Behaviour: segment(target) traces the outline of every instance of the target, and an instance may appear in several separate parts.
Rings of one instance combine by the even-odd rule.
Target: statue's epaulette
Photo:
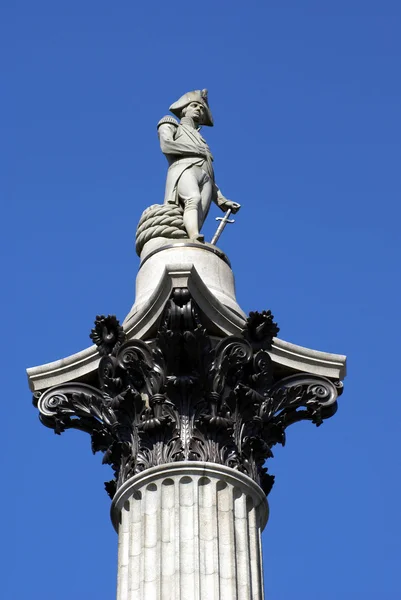
[[[179,124],[177,120],[173,117],[169,115],[165,115],[159,122],[158,121],[157,128],[162,125],[165,124],[169,124],[178,127]]]

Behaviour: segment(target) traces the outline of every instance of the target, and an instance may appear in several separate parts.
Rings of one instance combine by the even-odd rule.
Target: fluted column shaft
[[[263,600],[263,574],[260,536],[268,518],[268,504],[262,491],[248,476],[227,467],[211,463],[182,462],[152,468],[130,479],[118,491],[112,503],[112,519],[119,535],[117,600]]]

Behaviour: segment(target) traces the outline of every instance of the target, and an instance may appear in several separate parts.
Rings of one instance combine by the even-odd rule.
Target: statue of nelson
[[[171,105],[169,110],[180,119],[179,124],[175,118],[168,116],[161,119],[158,124],[158,131],[161,149],[168,161],[169,165],[167,177],[164,203],[182,204],[184,211],[183,222],[189,238],[196,241],[204,241],[204,236],[200,234],[200,230],[206,218],[212,200],[224,211],[230,209],[235,214],[240,208],[240,204],[228,200],[223,196],[215,182],[213,166],[213,157],[206,142],[199,132],[202,125],[213,126],[213,119],[208,105],[207,90],[195,90],[184,95],[178,101]]]

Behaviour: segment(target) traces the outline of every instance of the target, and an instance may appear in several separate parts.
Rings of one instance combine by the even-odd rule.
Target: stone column
[[[309,420],[318,426],[337,411],[337,396],[342,390],[342,383],[313,373],[289,372],[276,366],[269,352],[278,329],[270,311],[251,313],[239,335],[216,336],[218,320],[212,321],[212,313],[203,312],[188,288],[174,287],[158,321],[153,322],[153,337],[146,341],[129,337],[114,316],[98,316],[90,336],[99,348],[97,377],[76,380],[57,384],[33,396],[42,422],[57,433],[73,428],[90,433],[92,450],[104,453],[103,462],[112,466],[114,478],[104,485],[112,500],[112,518],[119,535],[119,553],[118,600],[263,600],[260,535],[267,521],[267,501],[274,479],[264,466],[275,444],[285,444],[286,427],[301,420]],[[202,288],[199,281],[193,292],[199,295]]]
[[[265,495],[259,486],[245,474],[222,465],[202,462],[188,461],[154,467],[129,479],[118,490],[112,503],[111,514],[113,523],[119,535],[117,600],[262,600],[264,596],[260,535],[268,519],[268,505]]]

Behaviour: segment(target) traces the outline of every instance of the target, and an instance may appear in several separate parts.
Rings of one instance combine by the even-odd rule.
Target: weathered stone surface
[[[266,524],[268,516],[268,504],[259,487],[245,475],[223,466],[206,463],[181,463],[153,468],[128,480],[120,489],[113,500],[111,511],[112,520],[119,535],[118,580],[117,600],[195,600],[263,600],[263,578],[260,535]]]

